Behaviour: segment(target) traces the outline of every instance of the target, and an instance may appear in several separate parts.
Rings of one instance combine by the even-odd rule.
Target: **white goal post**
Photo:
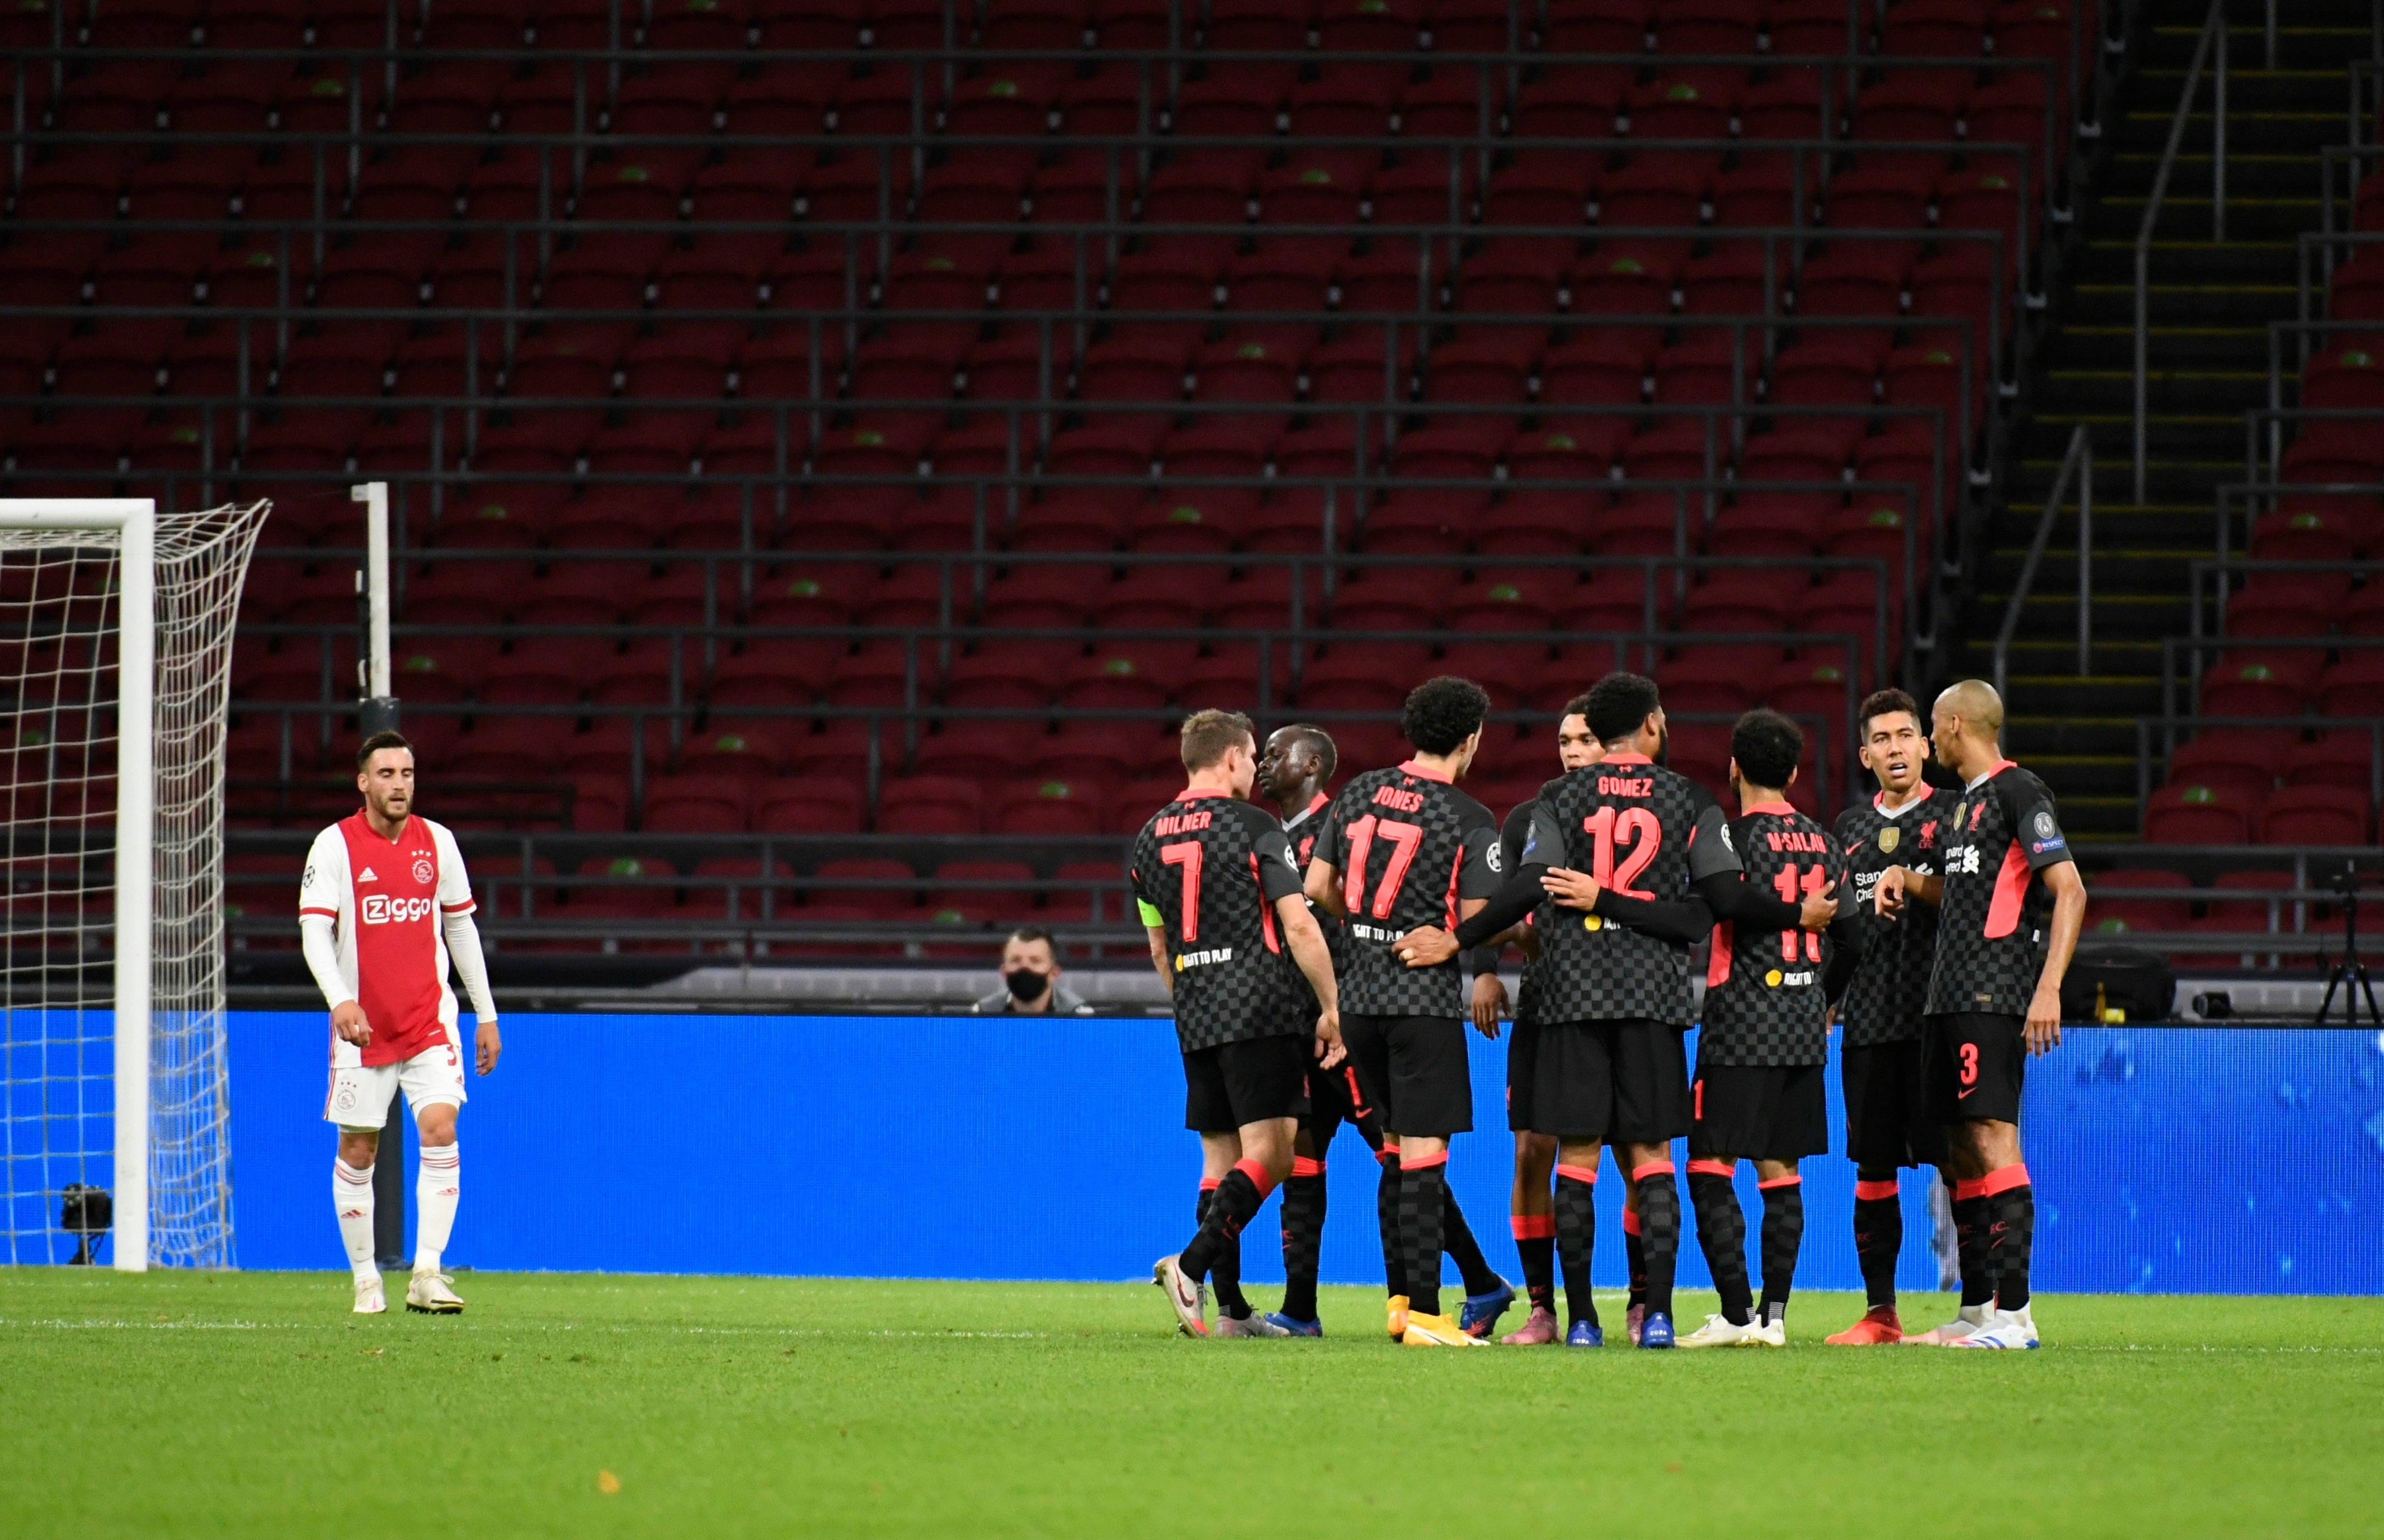
[[[6,852],[10,899],[5,990],[6,1103],[0,1112],[0,1177],[5,1184],[6,1262],[51,1261],[65,1182],[109,1186],[115,1268],[139,1272],[155,1262],[228,1267],[232,1258],[223,1025],[223,788],[232,634],[241,588],[267,504],[161,515],[148,499],[0,499],[0,647],[8,648]],[[111,1040],[108,1096],[97,1086],[101,1032]],[[91,976],[102,957],[110,975],[104,992]]]

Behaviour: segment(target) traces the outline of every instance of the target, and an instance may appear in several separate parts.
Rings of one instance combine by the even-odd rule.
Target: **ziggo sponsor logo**
[[[433,900],[428,898],[393,898],[379,894],[364,895],[361,907],[362,923],[366,925],[400,924],[428,919],[432,910]]]

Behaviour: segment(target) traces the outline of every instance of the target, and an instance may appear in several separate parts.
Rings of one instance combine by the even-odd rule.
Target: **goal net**
[[[268,504],[167,515],[133,500],[0,500],[0,811],[5,811],[6,955],[0,969],[0,1261],[34,1264],[95,1257],[128,1270],[157,1264],[230,1267],[233,1261],[223,1010],[223,772],[232,634],[242,583]]]

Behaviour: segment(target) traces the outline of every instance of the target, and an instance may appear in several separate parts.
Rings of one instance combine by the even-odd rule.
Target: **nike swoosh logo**
[[[1965,1099],[1978,1088],[1974,1087],[1968,1089],[1957,1092],[1957,1099]]]

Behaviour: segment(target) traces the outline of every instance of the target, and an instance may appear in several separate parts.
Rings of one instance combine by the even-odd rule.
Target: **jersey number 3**
[[[1377,834],[1393,846],[1384,872],[1376,888],[1371,913],[1374,919],[1388,919],[1424,835],[1421,826],[1367,815],[1347,826],[1348,868],[1345,885],[1345,905],[1351,915],[1361,913],[1363,892],[1372,844]]]

